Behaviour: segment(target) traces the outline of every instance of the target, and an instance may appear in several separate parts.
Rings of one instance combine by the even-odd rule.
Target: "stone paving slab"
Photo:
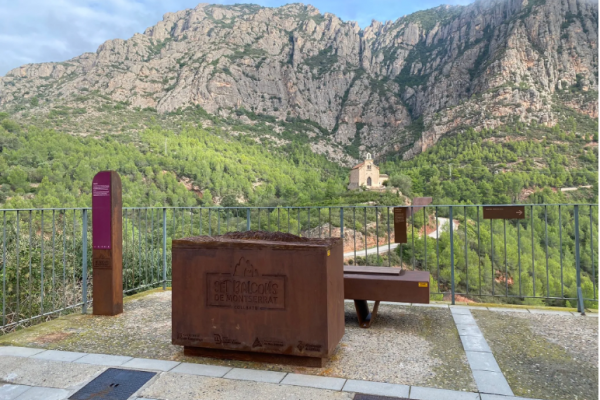
[[[32,387],[24,385],[18,385],[8,384],[0,387],[0,400],[13,400],[23,393]]]
[[[343,388],[343,391],[348,392],[362,393],[381,396],[398,397],[408,398],[410,386],[405,385],[401,385],[367,381],[355,380],[347,380]]]
[[[39,349],[22,347],[10,346],[0,346],[0,355],[6,356],[29,357],[45,351],[45,349]]]
[[[486,352],[480,352],[466,351],[467,357],[472,370],[489,371],[502,373],[493,354]]]
[[[260,382],[269,383],[278,383],[282,381],[286,374],[281,372],[258,370],[246,369],[234,368],[224,376],[224,378],[231,379],[240,380],[244,380]]]
[[[479,328],[476,321],[474,325],[462,325],[457,322],[457,329],[464,334],[459,333],[467,358],[479,392],[484,393],[507,395],[514,395],[497,363],[485,338]],[[475,321],[469,309],[467,314],[455,314],[454,317],[471,317]]]
[[[34,386],[41,386],[68,389],[88,382],[106,369],[106,367],[94,365],[72,363],[37,359],[21,357],[3,356],[0,359],[0,381],[23,385]]]
[[[410,391],[410,395],[409,399],[422,400],[480,400],[479,393],[467,392],[450,391],[441,389],[418,387],[413,386]]]
[[[137,397],[158,399],[181,400],[216,399],[239,400],[351,400],[355,394],[344,392],[319,389],[297,386],[283,385],[261,382],[216,378],[170,373],[161,373],[156,382],[139,393]]]
[[[457,329],[460,336],[480,336],[482,337],[483,335],[481,331],[477,325],[467,325],[459,324],[461,325],[457,325]]]
[[[453,315],[471,315],[469,308],[462,306],[450,306],[450,310]]]
[[[285,377],[279,384],[286,385],[290,385],[308,387],[323,389],[334,390],[338,391],[342,389],[347,380],[340,378],[327,377],[308,375],[288,373]]]
[[[147,369],[149,370],[162,371],[164,372],[169,371],[181,363],[174,361],[160,360],[139,358],[135,358],[121,365],[124,368]]]
[[[514,394],[504,376],[501,372],[497,372],[477,370],[473,370],[473,375],[477,384],[479,391],[483,393],[498,394],[508,396],[513,396]]]
[[[134,358],[126,356],[120,356],[101,354],[88,354],[74,361],[75,363],[90,364],[107,366],[112,367],[116,367],[120,366]]]
[[[211,377],[222,377],[232,369],[231,367],[215,366],[211,365],[199,364],[186,363],[182,363],[173,369],[169,372]]]
[[[468,305],[450,305],[449,307],[452,309],[457,309],[461,310],[465,309],[472,310],[484,310],[484,311],[488,310],[488,307],[484,306],[480,306],[474,305],[476,306]]]
[[[471,314],[465,315],[467,314],[453,314],[452,316],[457,326],[458,325],[476,325],[476,321],[475,320]]]
[[[466,352],[470,351],[481,352],[487,352],[491,353],[491,350],[488,345],[484,337],[474,336],[460,336],[463,346]]]
[[[68,390],[52,388],[42,387],[33,387],[26,391],[14,400],[64,400],[68,398],[70,394]]]
[[[64,351],[50,350],[42,352],[31,357],[31,358],[36,359],[40,359],[54,361],[72,362],[81,358],[87,355],[86,353],[74,352]]]

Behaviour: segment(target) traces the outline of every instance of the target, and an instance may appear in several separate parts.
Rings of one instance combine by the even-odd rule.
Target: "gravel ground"
[[[472,311],[480,327],[515,395],[552,400],[598,400],[598,318],[559,316],[543,314],[536,314]]]
[[[346,332],[336,351],[324,368],[319,369],[204,358],[184,357],[182,347],[171,345],[171,291],[156,290],[151,293],[146,292],[127,299],[124,306],[125,312],[117,317],[96,317],[89,315],[71,315],[0,337],[0,345],[10,345],[95,353],[122,355],[200,363],[321,375],[411,385],[437,387],[446,389],[475,391],[476,387],[450,313],[448,309],[381,305],[376,321],[370,329],[359,329],[353,303],[346,303]]]

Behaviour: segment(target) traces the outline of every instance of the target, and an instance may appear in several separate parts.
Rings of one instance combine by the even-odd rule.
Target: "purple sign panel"
[[[97,174],[94,178],[92,184],[92,227],[93,249],[111,249],[111,175],[109,171],[105,171]]]

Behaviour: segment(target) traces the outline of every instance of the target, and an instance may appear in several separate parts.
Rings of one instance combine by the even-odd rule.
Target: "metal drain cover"
[[[104,372],[70,397],[71,400],[126,400],[134,393],[150,380],[156,373],[152,372],[110,368]]]
[[[354,400],[408,400],[407,398],[391,397],[374,395],[357,393],[354,398]]]

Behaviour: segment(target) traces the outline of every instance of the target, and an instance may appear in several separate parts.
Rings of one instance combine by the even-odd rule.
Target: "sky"
[[[194,7],[202,0],[0,0],[0,76],[4,75],[10,70],[24,64],[55,61],[64,61],[86,52],[94,52],[104,41],[117,38],[125,39],[142,32],[162,19],[163,14]],[[441,4],[464,5],[474,0],[329,0],[302,0],[306,4],[311,4],[323,12],[330,12],[345,21],[357,21],[362,28],[369,25],[373,19],[383,22],[396,19],[419,10],[435,7]],[[277,7],[291,2],[283,0],[221,0],[208,2],[221,4],[252,3],[268,7]]]

